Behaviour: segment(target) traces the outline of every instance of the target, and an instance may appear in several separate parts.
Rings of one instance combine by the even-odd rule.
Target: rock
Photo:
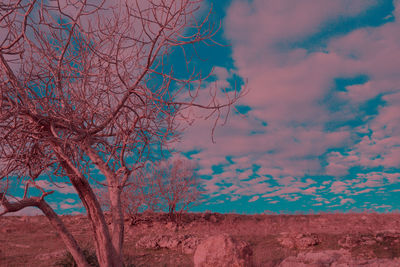
[[[182,241],[181,245],[181,249],[183,253],[188,254],[193,254],[201,241],[201,239],[197,237],[193,236],[186,236]]]
[[[241,241],[237,241],[232,238],[226,234],[222,234],[207,238],[198,245],[194,255],[194,267],[212,267],[216,266],[221,267],[242,267],[251,266],[251,260],[252,250],[246,242]]]
[[[356,247],[363,246],[373,246],[377,244],[378,243],[395,243],[395,241],[399,239],[400,235],[396,233],[382,232],[380,232],[376,234],[353,234],[351,235],[349,234],[344,237],[338,241],[338,243],[341,247],[349,249]]]
[[[57,251],[55,252],[48,253],[42,254],[40,254],[35,257],[35,259],[40,260],[48,260],[61,257],[67,252],[63,251]]]
[[[161,239],[159,238],[161,237],[152,235],[153,236],[147,235],[137,241],[136,246],[138,248],[155,249],[156,249],[160,248],[158,242]]]
[[[400,266],[400,259],[396,258],[398,259],[377,259],[369,260],[366,262],[362,263],[363,265],[361,266],[370,267],[396,267]],[[360,266],[361,263],[357,263],[352,266]]]
[[[321,243],[321,242],[317,235],[315,234],[301,234],[297,236],[295,241],[296,247],[300,249],[304,249],[310,247],[315,246]]]
[[[291,249],[293,249],[295,246],[295,244],[293,240],[291,239],[293,238],[287,237],[280,237],[282,238],[278,238],[279,243],[284,247]]]
[[[319,238],[316,234],[299,234],[295,237],[291,237],[288,233],[282,233],[282,237],[278,238],[278,242],[284,247],[291,249],[295,248],[295,247],[299,249],[304,249],[315,246],[321,243],[320,239]]]
[[[177,231],[177,224],[173,222],[168,222],[165,224],[165,228],[170,230],[171,231]]]
[[[342,247],[343,248],[350,249],[359,245],[359,240],[357,238],[353,237],[350,235],[346,235],[346,236],[342,238],[338,241],[338,245]]]
[[[136,244],[136,248],[155,249],[165,248],[168,249],[177,249],[181,248],[181,251],[186,254],[190,254],[194,253],[194,252],[201,240],[200,238],[190,235],[146,235],[139,239]]]
[[[334,266],[338,267],[339,266],[348,266],[346,265],[342,265],[348,263],[350,258],[350,253],[345,250],[325,250],[327,251],[309,252],[304,252],[300,253],[296,256],[291,256],[287,258],[281,262],[280,267],[308,266],[313,267]]]
[[[171,237],[173,236],[169,236],[163,235],[165,236],[161,236],[161,237],[158,241],[158,245],[160,248],[164,248],[173,249],[177,247],[181,241],[179,239],[175,238]]]
[[[279,267],[323,267],[327,266],[334,267],[354,267],[358,266],[369,267],[391,267],[400,266],[400,259],[359,259],[351,258],[351,255],[349,251],[341,249],[342,250],[330,250],[314,252],[300,253],[296,256],[290,256],[280,263]]]

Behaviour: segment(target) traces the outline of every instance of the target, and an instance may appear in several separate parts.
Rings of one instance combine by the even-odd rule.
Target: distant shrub
[[[55,264],[55,266],[66,267],[76,267],[78,266],[73,258],[73,257],[70,252],[66,252],[62,258],[58,260]],[[99,264],[96,256],[95,251],[88,249],[84,248],[86,249],[83,249],[83,253],[86,259],[90,266],[99,267]]]
[[[70,252],[66,252],[63,257],[58,260],[55,264],[54,266],[61,267],[76,267],[78,266],[72,256]],[[95,267],[99,267],[100,265],[99,264],[94,250],[83,248],[83,253],[89,265]],[[132,267],[136,266],[132,263],[132,259],[127,256],[125,256],[125,262],[124,267]]]

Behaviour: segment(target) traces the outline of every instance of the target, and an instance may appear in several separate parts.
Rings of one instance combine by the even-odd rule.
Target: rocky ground
[[[307,215],[247,215],[204,213],[202,214],[187,214],[182,219],[182,224],[179,228],[163,214],[143,214],[134,221],[126,219],[125,252],[127,266],[285,266],[400,266],[400,218],[400,214],[329,214]],[[65,247],[44,216],[24,217],[0,217],[0,266],[62,266],[66,264]],[[87,248],[89,254],[93,254],[90,227],[85,216],[61,216],[67,226],[83,247]]]

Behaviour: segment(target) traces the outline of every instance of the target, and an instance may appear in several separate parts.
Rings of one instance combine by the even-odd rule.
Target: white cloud
[[[400,182],[396,174],[381,172],[381,181],[373,180],[373,176],[352,177],[348,180],[338,180],[348,175],[349,168],[356,166],[375,167],[380,166],[392,168],[400,165],[400,118],[398,114],[400,99],[400,53],[399,20],[374,27],[366,27],[339,34],[325,40],[326,46],[310,50],[289,45],[307,38],[329,26],[332,21],[348,17],[355,17],[377,4],[377,1],[345,0],[316,2],[308,0],[294,4],[290,0],[274,1],[255,0],[251,1],[235,1],[228,11],[224,26],[225,34],[232,42],[233,58],[239,75],[247,79],[250,92],[240,100],[240,105],[249,105],[251,109],[245,118],[232,114],[225,127],[217,128],[215,135],[216,144],[209,143],[210,122],[199,120],[187,131],[178,149],[189,152],[195,144],[202,151],[196,155],[203,173],[211,175],[211,166],[224,163],[223,173],[216,175],[205,183],[215,195],[230,193],[251,196],[259,193],[263,198],[289,194],[316,194],[320,188],[316,186],[307,189],[312,183],[302,184],[302,177],[308,175],[331,175],[335,177],[335,182],[323,182],[333,194],[362,194],[364,187]],[[364,84],[346,86],[346,92],[331,92],[336,77],[351,78],[362,74],[370,79]],[[359,109],[366,100],[382,95],[386,105],[377,110],[377,114],[363,114]],[[358,119],[368,122],[354,128],[346,126],[326,130],[327,123]],[[252,173],[249,169],[254,164],[262,167],[255,173],[260,176],[268,175],[273,177],[257,180],[258,184],[245,181]],[[330,94],[344,103],[342,107],[331,110],[331,100],[325,98]],[[230,73],[223,68],[217,68],[217,77],[222,83]],[[219,185],[223,178],[234,185],[229,188]],[[227,164],[225,156],[230,156],[234,164]],[[245,173],[235,173],[235,168],[246,170]],[[325,156],[327,166],[323,165],[321,159]],[[362,140],[356,136],[366,135]],[[398,16],[398,5],[394,14]],[[330,149],[334,151],[325,155]],[[269,179],[277,183],[269,183]]]
[[[76,192],[73,186],[69,184],[65,183],[53,182],[53,183],[46,180],[38,180],[37,179],[36,184],[41,187],[45,190],[48,191],[53,190],[61,194],[76,194]]]
[[[247,202],[254,202],[258,200],[259,198],[259,196],[254,196]]]
[[[345,205],[343,204],[351,203],[352,204],[356,202],[352,199],[348,198],[344,199],[343,198],[340,202],[340,205]]]

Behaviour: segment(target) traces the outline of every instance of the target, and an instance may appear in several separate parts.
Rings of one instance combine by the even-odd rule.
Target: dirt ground
[[[158,248],[137,248],[136,243],[145,236],[164,235],[190,235],[202,238],[221,233],[226,233],[238,240],[242,240],[249,243],[253,251],[252,259],[254,266],[276,266],[286,258],[304,251],[319,251],[345,249],[350,252],[352,257],[359,258],[386,258],[391,259],[400,257],[400,214],[378,214],[374,213],[344,214],[290,215],[248,215],[205,213],[189,213],[182,217],[182,226],[178,228],[174,224],[169,222],[166,214],[143,214],[133,223],[127,218],[124,248],[127,266],[193,266],[193,253],[184,253],[176,249]],[[65,248],[57,233],[52,228],[44,216],[26,216],[20,217],[2,216],[0,220],[0,266],[64,266],[60,263],[65,257]],[[89,224],[85,216],[61,216],[68,228],[77,239],[81,246],[92,252],[92,236]]]

